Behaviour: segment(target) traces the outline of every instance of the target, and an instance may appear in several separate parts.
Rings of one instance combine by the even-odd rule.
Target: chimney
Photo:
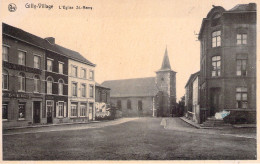
[[[54,44],[55,44],[55,38],[51,37],[48,37],[44,39],[47,40],[49,43]]]

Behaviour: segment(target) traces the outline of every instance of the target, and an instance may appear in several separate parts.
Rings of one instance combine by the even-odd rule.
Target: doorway
[[[219,88],[211,88],[210,91],[210,116],[214,116],[215,114],[215,113],[219,112],[220,108],[220,93],[221,89]]]
[[[47,115],[47,123],[53,123],[52,115],[53,109],[53,101],[46,101],[46,107],[47,111],[46,109]]]
[[[33,119],[34,123],[40,123],[40,116],[41,106],[41,102],[39,101],[34,101],[33,104]]]

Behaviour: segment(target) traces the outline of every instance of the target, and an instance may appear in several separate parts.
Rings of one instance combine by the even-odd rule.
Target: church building
[[[111,99],[111,103],[115,104],[119,110],[122,110],[123,117],[146,116],[161,117],[165,117],[170,116],[175,114],[176,94],[176,72],[172,70],[170,64],[168,55],[167,48],[166,48],[161,68],[157,71],[155,77],[141,78],[130,79],[118,80],[105,81],[101,84],[111,89],[110,95]]]

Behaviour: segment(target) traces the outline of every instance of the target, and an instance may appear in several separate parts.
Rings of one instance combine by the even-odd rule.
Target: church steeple
[[[169,59],[168,54],[167,47],[166,47],[164,56],[161,68],[160,70],[171,70],[170,62]]]

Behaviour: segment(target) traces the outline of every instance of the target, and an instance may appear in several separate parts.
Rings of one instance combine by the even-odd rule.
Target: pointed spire
[[[170,69],[171,71],[171,68],[169,58],[168,56],[167,45],[166,48],[163,60],[161,68],[161,70]]]

